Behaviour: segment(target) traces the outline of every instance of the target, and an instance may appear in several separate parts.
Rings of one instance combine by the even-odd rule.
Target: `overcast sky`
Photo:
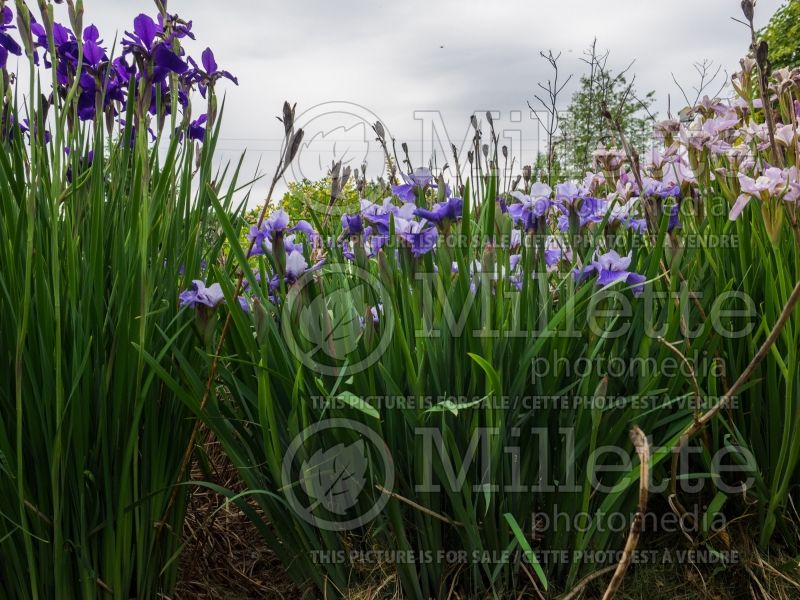
[[[672,72],[690,90],[697,80],[692,64],[707,58],[731,73],[748,47],[747,31],[728,17],[741,15],[739,0],[557,0],[494,0],[490,3],[471,0],[339,1],[297,0],[169,0],[170,10],[193,20],[197,38],[196,51],[211,45],[221,66],[238,75],[241,86],[225,85],[227,103],[220,147],[231,159],[247,149],[250,173],[260,160],[264,170],[272,170],[280,147],[281,125],[275,119],[285,98],[296,103],[309,141],[292,176],[316,177],[335,155],[357,165],[366,157],[373,175],[382,168],[364,121],[381,120],[391,135],[410,144],[416,164],[428,163],[431,145],[420,145],[441,114],[437,132],[444,122],[451,141],[461,148],[472,112],[497,111],[500,130],[507,131],[507,144],[528,163],[537,150],[537,125],[526,105],[537,90],[536,84],[552,76],[538,51],[550,49],[562,53],[562,76],[585,71],[579,57],[596,36],[600,47],[611,51],[610,66],[620,70],[633,60],[638,91],[656,90],[658,116],[665,117],[670,94],[674,111],[686,104],[671,77]],[[126,28],[138,12],[156,13],[149,1],[85,0],[87,18],[97,23],[107,41]],[[757,21],[761,26],[781,4],[781,0],[758,0]],[[565,89],[564,106],[575,87]]]

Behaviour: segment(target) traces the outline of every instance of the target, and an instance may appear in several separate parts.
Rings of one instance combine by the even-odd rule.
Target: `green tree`
[[[546,152],[538,152],[532,168],[532,180],[546,182],[550,179],[548,176],[548,157]],[[562,179],[563,170],[560,158],[560,149],[557,145],[552,160],[552,181],[559,183]]]
[[[587,54],[590,72],[580,78],[579,89],[574,93],[569,106],[563,115],[560,127],[560,154],[564,173],[571,178],[581,177],[592,164],[592,153],[599,144],[607,146],[620,146],[619,140],[602,113],[603,105],[607,106],[610,113],[620,118],[624,132],[631,143],[641,152],[650,146],[655,115],[650,112],[655,92],[651,91],[643,96],[638,95],[632,82],[628,82],[625,72],[615,74],[604,67],[608,54],[598,58],[593,47]]]
[[[331,200],[331,181],[330,176],[316,181],[305,179],[298,182],[289,182],[287,191],[280,202],[280,207],[284,209],[293,220],[303,219],[313,222],[311,213],[316,212],[319,219],[323,218],[327,207]],[[352,213],[359,211],[359,193],[351,178],[346,184],[339,197],[335,199],[332,214],[337,217],[345,212]]]
[[[760,33],[760,37],[768,43],[770,60],[774,69],[786,67],[791,68],[800,66],[800,0],[790,0],[787,4],[783,6],[774,14],[769,23]]]

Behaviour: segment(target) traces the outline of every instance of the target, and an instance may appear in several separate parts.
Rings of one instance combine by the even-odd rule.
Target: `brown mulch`
[[[178,585],[174,596],[176,600],[229,600],[297,598],[302,595],[284,571],[276,555],[265,545],[259,532],[244,513],[231,503],[226,503],[225,497],[203,486],[196,486],[190,494],[183,533],[186,545],[180,560]],[[235,469],[226,458],[218,442],[207,434],[203,448],[212,470],[212,475],[202,472],[196,460],[192,472],[192,479],[207,481],[231,490],[240,491],[244,488]]]
[[[313,598],[315,593],[299,589],[286,574],[278,558],[264,543],[259,531],[235,505],[227,503],[225,497],[202,486],[196,486],[190,493],[183,533],[186,545],[181,557],[178,584],[173,599],[178,600],[228,600]],[[778,555],[762,556],[754,546],[752,538],[744,528],[734,527],[730,532],[734,536],[723,545],[743,550],[741,563],[718,569],[687,565],[649,565],[630,569],[617,596],[618,600],[736,600],[743,598],[770,600],[791,600],[800,598],[800,565],[795,557]],[[192,472],[192,479],[208,481],[230,490],[243,491],[244,486],[216,440],[206,433],[203,450],[212,475],[200,469],[196,460]],[[355,578],[361,585],[356,589],[346,590],[345,596],[352,600],[399,598],[394,575],[378,570],[358,574]],[[678,539],[653,539],[642,545],[661,549],[681,546],[686,540]],[[605,586],[607,576],[586,589],[583,599],[599,598]]]

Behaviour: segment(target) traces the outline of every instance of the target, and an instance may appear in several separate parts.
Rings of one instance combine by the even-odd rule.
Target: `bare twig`
[[[540,51],[540,56],[547,61],[554,73],[552,80],[548,80],[546,85],[538,83],[538,87],[545,92],[545,99],[536,94],[534,96],[549,117],[546,124],[528,100],[528,106],[547,134],[547,152],[548,184],[552,187],[554,183],[553,176],[553,168],[555,160],[555,148],[554,139],[560,123],[558,108],[558,99],[572,78],[571,74],[563,83],[559,83],[559,69],[558,62],[562,53],[554,54],[550,49],[547,53]]]

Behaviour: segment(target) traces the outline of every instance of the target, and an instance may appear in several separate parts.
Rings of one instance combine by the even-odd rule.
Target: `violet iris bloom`
[[[342,227],[344,236],[350,237],[363,234],[364,232],[364,227],[361,215],[360,214],[348,215],[344,214],[341,218]]]
[[[205,125],[207,121],[207,115],[203,114],[197,119],[190,122],[188,126],[188,136],[190,140],[204,142],[205,140],[206,130]]]
[[[84,63],[89,66],[96,68],[103,62],[107,62],[108,58],[106,52],[100,45],[102,42],[97,26],[91,25],[84,30],[83,39],[83,53]]]
[[[407,243],[414,257],[419,257],[429,252],[434,248],[439,236],[438,230],[434,227],[426,227],[421,223],[414,221],[407,221],[399,218],[396,222],[396,236]]]
[[[396,222],[412,220],[417,207],[414,203],[404,203],[402,207],[397,207],[391,204],[391,198],[387,198],[382,205],[373,204],[366,201],[362,202],[362,215],[366,220],[375,225],[379,233],[384,234],[389,234],[391,216],[394,216]]]
[[[225,298],[219,283],[212,284],[208,288],[202,280],[194,280],[189,289],[181,293],[179,297],[180,301],[180,307],[187,307],[196,308],[200,306],[204,306],[210,308],[216,308]]]
[[[213,52],[210,48],[206,48],[201,55],[202,69],[191,56],[188,61],[192,68],[186,75],[189,80],[197,82],[201,94],[205,99],[208,86],[213,86],[219,78],[224,78],[228,79],[238,86],[238,79],[229,72],[225,70],[220,70],[217,63]]]
[[[371,258],[377,256],[378,252],[389,242],[389,236],[380,234],[372,235],[372,228],[367,226],[364,230],[363,238],[360,242],[355,240],[345,240],[342,244],[342,251],[343,255],[347,260],[354,261],[356,260],[355,252],[356,248],[355,244],[361,244],[365,251],[366,257]]]
[[[438,224],[444,222],[453,222],[461,218],[463,209],[463,199],[459,198],[450,198],[444,202],[438,203],[433,205],[433,210],[418,208],[414,211],[414,215]]]
[[[29,119],[25,118],[19,125],[19,129],[21,133],[36,136],[38,133],[34,126],[32,130]],[[42,138],[45,144],[49,144],[51,140],[51,135],[49,130],[44,130]]]
[[[642,195],[646,197],[658,197],[664,199],[671,197],[680,198],[680,188],[675,182],[664,182],[649,178],[644,178],[643,184],[644,188]]]
[[[682,228],[682,225],[680,221],[680,204],[674,204],[670,209],[668,228],[668,232],[672,233],[673,229]]]
[[[192,21],[187,22],[179,18],[177,14],[168,14],[165,19],[160,13],[158,16],[158,22],[164,31],[171,31],[171,38],[180,39],[187,37],[193,40],[197,39],[191,30],[193,25]],[[165,8],[166,6],[166,2],[164,2]]]
[[[535,183],[532,188],[530,196],[518,191],[511,192],[512,196],[520,202],[508,205],[508,213],[516,223],[520,223],[525,231],[532,231],[536,229],[539,220],[544,217],[549,209],[554,204],[550,198],[551,188],[543,183]]]
[[[9,54],[21,56],[22,50],[20,45],[6,32],[15,28],[11,23],[13,22],[13,13],[9,7],[4,7],[0,13],[0,69],[5,68]]]
[[[287,285],[293,284],[302,276],[307,273],[317,271],[326,263],[324,258],[310,268],[302,253],[298,250],[293,250],[287,253],[285,268],[285,281]],[[270,292],[273,293],[280,287],[280,277],[276,274],[271,279],[269,285]]]
[[[313,228],[307,221],[301,220],[294,227],[288,228],[289,216],[282,208],[271,214],[263,223],[261,227],[251,226],[246,238],[254,244],[250,256],[263,255],[265,250],[272,253],[272,246],[277,236],[283,236],[289,233],[298,231],[303,233],[312,239],[317,235]],[[295,246],[291,237],[285,238],[285,248],[288,253],[294,250]]]
[[[131,54],[141,59],[146,63],[152,63],[154,67],[153,80],[161,80],[168,70],[180,74],[185,73],[189,67],[172,49],[170,45],[163,39],[164,33],[163,26],[155,22],[152,18],[145,14],[140,14],[134,20],[134,31],[125,33],[127,39],[123,39],[122,44],[124,48],[123,55]]]
[[[572,205],[565,205],[562,195],[562,202],[556,204],[563,214],[558,217],[558,227],[563,232],[568,232],[570,227],[569,214],[571,209],[577,215],[579,227],[583,228],[592,223],[600,223],[608,210],[608,202],[597,198],[587,196],[585,197],[577,196],[571,199]]]
[[[789,189],[787,177],[783,170],[774,167],[770,167],[759,177],[754,179],[740,173],[738,177],[742,193],[738,198],[729,214],[729,220],[736,220],[752,198],[767,201],[773,197],[782,197]]]
[[[78,160],[78,175],[80,175],[91,167],[94,159],[94,150],[89,150],[85,157]],[[70,160],[70,165],[67,170],[66,174],[67,180],[71,183],[73,180],[73,174],[72,161]],[[65,152],[68,156],[70,153],[70,149],[65,147]]]
[[[289,220],[289,215],[281,209],[272,213],[263,223],[260,228],[255,225],[251,226],[249,232],[246,237],[253,245],[251,256],[259,255],[263,254],[265,249],[271,253],[272,244],[277,234],[284,234],[288,226]]]
[[[565,182],[556,186],[556,203],[561,205],[570,206],[574,205],[577,200],[581,198],[582,194],[580,188],[573,182]]]
[[[586,279],[593,273],[597,273],[597,285],[607,287],[621,281],[632,286],[634,295],[639,296],[644,292],[644,284],[646,277],[628,270],[632,259],[630,254],[622,258],[617,252],[613,250],[599,256],[590,264],[582,268],[576,268],[573,274],[576,281],[580,283]]]
[[[426,168],[419,168],[410,174],[400,173],[405,183],[400,185],[392,186],[392,193],[405,202],[415,202],[417,198],[416,194],[418,190],[423,190],[431,185],[434,179],[430,170]]]

